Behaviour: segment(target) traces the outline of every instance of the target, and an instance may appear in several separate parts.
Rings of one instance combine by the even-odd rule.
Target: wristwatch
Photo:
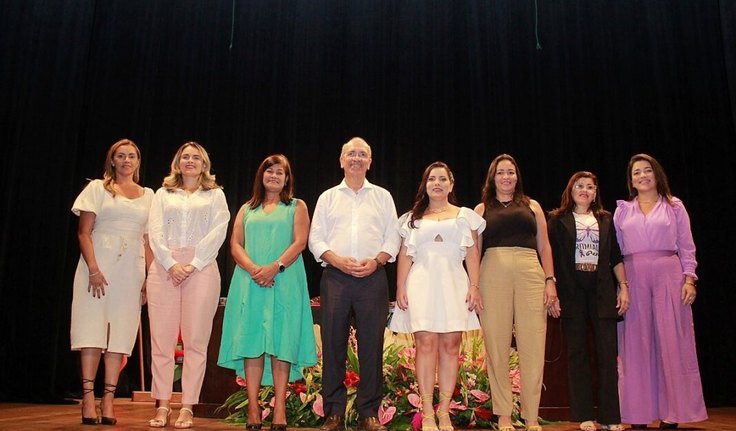
[[[286,266],[284,265],[282,261],[278,260],[277,262],[278,268],[280,273],[283,273],[285,270]]]
[[[557,280],[555,276],[553,275],[549,276],[548,275],[545,279],[545,283],[550,280],[552,280],[556,285],[557,281]]]

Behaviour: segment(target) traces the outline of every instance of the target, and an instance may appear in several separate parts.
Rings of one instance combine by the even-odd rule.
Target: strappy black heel
[[[114,402],[114,397],[116,390],[116,385],[105,383],[104,388],[104,392],[102,398],[111,394]],[[114,417],[106,417],[103,413],[100,419],[100,423],[106,425],[114,425],[117,423],[117,419]]]
[[[82,404],[81,423],[84,425],[98,425],[98,417],[84,417],[84,396],[90,393],[94,393],[94,379],[86,379],[82,378]],[[84,386],[86,385],[91,385],[91,389]]]

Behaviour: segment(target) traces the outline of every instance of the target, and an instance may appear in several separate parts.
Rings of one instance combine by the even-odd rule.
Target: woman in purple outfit
[[[689,217],[682,201],[671,195],[665,171],[654,158],[645,154],[637,154],[630,159],[627,172],[630,200],[618,201],[614,217],[617,237],[624,257],[625,270],[630,284],[630,306],[625,319],[618,327],[619,353],[622,363],[619,377],[621,417],[623,422],[632,424],[632,429],[645,429],[648,423],[661,419],[659,429],[676,429],[679,422],[698,422],[707,419],[697,359],[691,307],[696,297],[696,271],[695,247],[692,236]]]

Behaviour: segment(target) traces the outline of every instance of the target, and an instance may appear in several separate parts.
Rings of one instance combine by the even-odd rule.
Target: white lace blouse
[[[171,192],[162,187],[155,193],[149,216],[149,240],[156,260],[167,270],[178,262],[172,256],[172,250],[191,247],[195,248],[195,255],[190,264],[201,270],[216,259],[219,250],[225,239],[230,215],[223,191],[219,188],[208,190],[199,189],[190,194],[180,189]]]

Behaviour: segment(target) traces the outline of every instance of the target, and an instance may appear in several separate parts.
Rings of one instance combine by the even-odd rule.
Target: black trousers
[[[325,415],[344,415],[347,403],[347,390],[344,384],[351,311],[354,312],[360,370],[360,378],[356,400],[356,406],[360,417],[376,416],[383,396],[382,392],[383,378],[382,374],[384,333],[388,311],[388,283],[384,268],[380,268],[368,277],[356,278],[328,266],[323,272],[320,285],[321,305],[320,314],[323,362],[322,377],[322,392]]]
[[[594,335],[597,363],[598,387],[598,422],[602,424],[617,424],[621,422],[619,405],[617,367],[617,344],[616,319],[602,319],[597,317],[597,302],[596,273],[576,271],[577,291],[568,301],[576,301],[578,304],[569,304],[568,309],[582,310],[584,312],[562,318],[562,327],[567,342],[568,364],[568,379],[571,414],[571,420],[578,422],[595,419],[592,374],[587,339],[587,322],[590,320]],[[566,304],[561,303],[563,317],[566,309]]]

